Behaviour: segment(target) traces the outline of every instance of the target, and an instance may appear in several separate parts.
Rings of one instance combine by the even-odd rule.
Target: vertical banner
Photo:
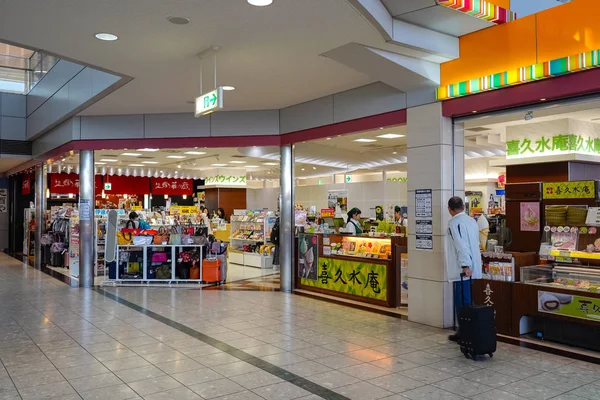
[[[22,183],[22,190],[21,194],[24,195],[29,195],[31,192],[31,181],[30,176],[31,175],[27,174],[23,176]]]
[[[0,189],[0,213],[5,213],[7,212],[8,202],[8,189]]]
[[[540,202],[521,202],[520,205],[520,231],[540,231]]]
[[[316,281],[318,272],[317,269],[317,262],[319,255],[319,249],[318,236],[313,234],[300,233],[298,237],[298,274],[300,278]]]

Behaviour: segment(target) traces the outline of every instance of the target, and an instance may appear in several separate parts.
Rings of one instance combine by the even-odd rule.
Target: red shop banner
[[[191,179],[163,178],[152,178],[152,194],[161,195],[169,195],[173,196],[186,195],[193,195],[194,191],[193,180]]]
[[[121,176],[115,175],[109,176],[107,174],[104,178],[104,188],[105,194],[117,194],[140,195],[150,194],[150,178],[146,177]],[[106,188],[110,187],[110,189]]]
[[[31,192],[31,179],[30,175],[27,174],[23,176],[22,181],[22,195],[29,195]]]
[[[69,174],[65,173],[52,173],[48,175],[50,192],[53,194],[79,194],[79,175],[73,173]],[[95,193],[101,193],[103,183],[101,175],[95,175],[95,180],[94,184],[95,188]]]

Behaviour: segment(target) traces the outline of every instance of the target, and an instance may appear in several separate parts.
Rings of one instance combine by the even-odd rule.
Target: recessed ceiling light
[[[159,151],[159,149],[149,148],[141,148],[143,149],[139,149],[136,151],[147,152],[155,152]]]
[[[172,16],[167,18],[167,20],[171,23],[178,25],[184,25],[189,24],[190,20],[186,18],[182,17]]]
[[[186,158],[185,156],[173,155],[169,155],[171,156],[167,156],[167,158],[174,159],[182,159]]]
[[[378,140],[372,139],[360,138],[362,139],[357,139],[353,141],[358,142],[362,142],[366,143],[375,142]]]
[[[100,161],[105,162],[116,162],[119,160],[113,159],[100,159]]]
[[[245,166],[245,168],[258,168],[259,166],[252,165],[249,165]]]
[[[395,134],[389,133],[391,134],[387,134],[376,136],[379,138],[390,139],[401,138],[406,136],[402,134]]]
[[[546,101],[546,98],[541,98],[540,101]]]
[[[275,166],[279,165],[279,163],[267,162],[268,163],[264,163],[264,165],[271,166]]]
[[[141,156],[141,155],[142,154],[138,153],[127,152],[125,153],[120,154],[123,156],[130,156],[134,157]]]
[[[271,5],[273,2],[273,0],[247,0],[250,5],[261,7]]]
[[[247,162],[245,161],[230,161],[231,164],[244,164]]]
[[[182,168],[182,166],[181,165],[177,165],[177,168]],[[176,173],[178,172],[177,170]]]
[[[305,171],[305,168],[300,169],[303,171]]]
[[[142,167],[145,165],[141,164],[129,164],[129,166],[134,167]]]
[[[382,130],[385,128],[381,127],[378,129]]]
[[[211,166],[219,167],[223,167],[228,165],[226,164],[216,163],[218,164],[211,164]]]
[[[313,166],[313,168],[312,166],[313,170],[316,170],[317,168]]]
[[[107,163],[103,162],[95,162],[95,165],[104,165]]]
[[[396,155],[397,153],[397,151],[393,151],[393,154]]]
[[[477,113],[477,111],[472,111],[472,113]]]
[[[159,162],[155,161],[144,161],[141,163],[146,164],[159,164]]]
[[[226,85],[227,86],[222,86],[222,89],[226,91],[231,91],[235,90],[235,87],[234,86]]]
[[[194,151],[187,151],[189,152],[185,152],[184,154],[193,155],[202,155],[206,154],[206,152]]]
[[[115,35],[110,33],[96,33],[95,36],[98,39],[104,41],[115,41],[119,38]]]

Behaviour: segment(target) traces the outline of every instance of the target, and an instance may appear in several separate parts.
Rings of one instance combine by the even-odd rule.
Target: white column
[[[286,145],[281,147],[280,160],[280,168],[281,172],[280,181],[280,193],[281,197],[280,212],[280,243],[279,247],[280,251],[280,290],[284,292],[291,292],[294,287],[294,233],[295,229],[294,196],[294,145]]]
[[[453,306],[452,285],[448,283],[445,262],[445,244],[449,215],[447,209],[447,202],[453,195],[464,197],[464,132],[458,129],[453,133],[452,119],[443,117],[441,113],[441,102],[408,109],[407,118],[408,196],[409,230],[409,266],[408,270],[409,282],[409,320],[437,327],[449,327],[453,325]],[[416,250],[415,221],[415,192],[419,189],[432,189],[433,251]]]
[[[41,237],[45,232],[45,219],[46,199],[45,195],[46,189],[46,170],[45,165],[41,164],[41,165],[36,166],[35,175],[35,190],[34,194],[35,208],[35,231],[34,235],[35,239],[34,260],[34,265],[36,269],[41,269],[42,262],[41,243]]]
[[[94,282],[94,267],[96,247],[95,238],[95,221],[94,216],[95,200],[94,185],[95,181],[94,154],[94,150],[83,150],[79,152],[80,164],[80,173],[79,177],[80,181],[79,194],[79,216],[80,236],[79,241],[80,255],[79,270],[79,287],[92,287]]]

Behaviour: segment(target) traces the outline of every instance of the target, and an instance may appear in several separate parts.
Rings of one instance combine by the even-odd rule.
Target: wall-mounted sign
[[[581,154],[600,155],[600,138],[596,138],[585,134],[558,134],[554,135],[544,135],[537,137],[534,136],[522,138],[515,138],[506,142],[506,158],[522,158],[566,154]]]
[[[104,190],[106,191],[110,191],[112,188],[112,183],[108,182],[104,183]]]
[[[415,215],[417,223],[416,228],[418,231],[416,237],[416,242],[415,246],[416,250],[432,251],[433,247],[432,199],[432,189],[417,189],[415,192]]]
[[[210,92],[204,94],[196,98],[195,105],[195,118],[214,112],[216,110],[223,108],[223,92],[222,87],[218,87],[218,88]]]
[[[31,192],[31,180],[29,175],[24,175],[22,181],[22,195],[29,195]]]
[[[246,187],[246,175],[217,175],[215,176],[205,177],[205,186],[215,186],[219,185],[228,186],[241,186]]]
[[[543,199],[588,199],[595,198],[595,181],[591,180],[592,181],[557,182],[543,183]]]
[[[161,178],[152,178],[152,194],[163,195],[177,196],[184,195],[193,195],[193,179]]]
[[[596,298],[565,294],[553,292],[538,291],[538,312],[547,313],[568,317],[597,321],[600,317],[600,299]]]
[[[133,205],[135,206],[131,206],[131,210],[134,211],[139,211],[143,210],[143,206],[139,205]]]
[[[396,178],[387,178],[387,181],[390,182],[407,182],[408,178],[406,177],[398,177]]]
[[[350,183],[352,180],[352,175],[345,175],[345,181],[346,183]]]

